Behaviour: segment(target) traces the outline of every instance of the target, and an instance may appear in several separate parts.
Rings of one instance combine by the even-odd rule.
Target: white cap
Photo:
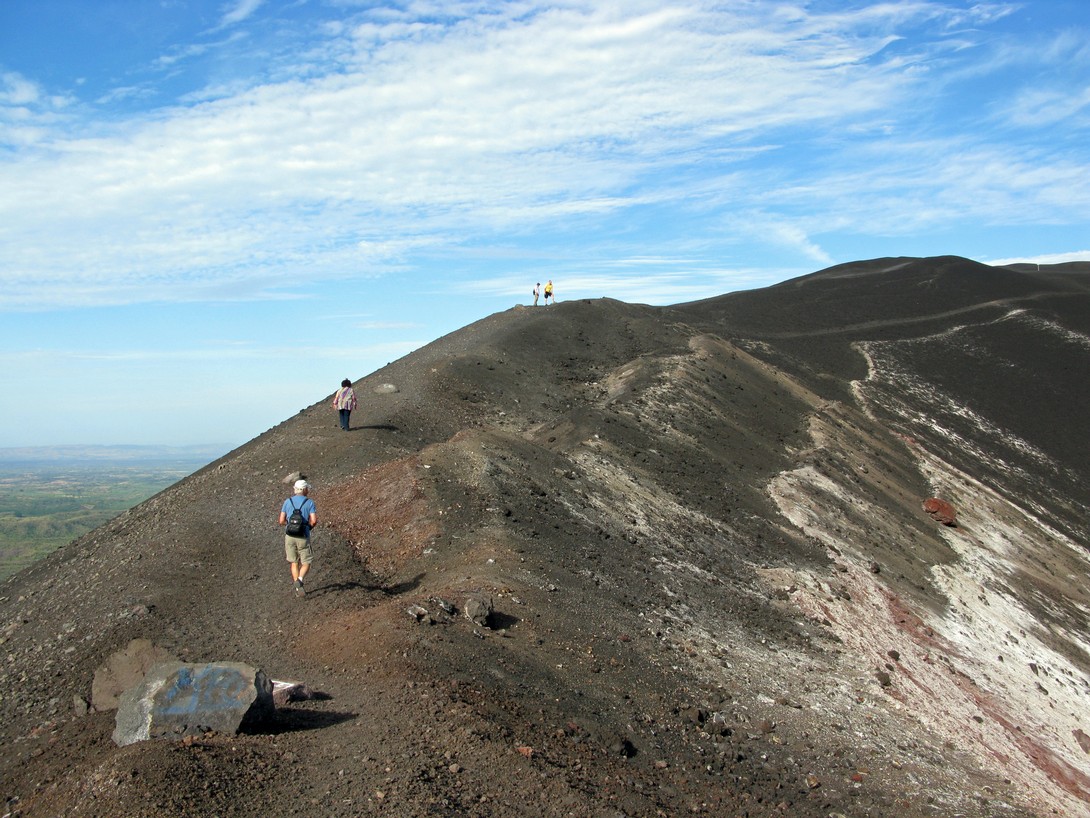
[[[309,483],[305,480],[301,479],[294,482],[294,493],[301,493],[309,488]]]

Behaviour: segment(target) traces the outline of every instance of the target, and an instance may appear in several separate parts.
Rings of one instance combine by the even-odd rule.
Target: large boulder
[[[174,661],[161,663],[149,670],[141,682],[121,695],[112,739],[120,746],[155,738],[178,739],[211,731],[233,735],[242,727],[257,724],[272,718],[275,712],[272,682],[263,671],[241,663],[220,663],[194,664]]]
[[[127,690],[141,682],[148,671],[157,664],[167,661],[177,661],[177,657],[146,639],[138,638],[132,640],[127,646],[111,655],[105,664],[96,671],[93,678],[91,693],[91,706],[98,712],[116,709],[121,695]]]

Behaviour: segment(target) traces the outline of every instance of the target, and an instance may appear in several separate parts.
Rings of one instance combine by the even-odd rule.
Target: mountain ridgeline
[[[360,405],[344,433],[325,397],[179,483],[19,573],[0,586],[0,777],[9,815],[639,816],[714,815],[1080,816],[1090,812],[1089,440],[1090,264],[996,267],[945,257],[884,259],[841,265],[772,287],[663,308],[596,299],[506,310],[461,329],[355,382]],[[275,723],[239,734],[113,745],[114,713],[92,701],[94,672],[137,637],[189,662],[241,661],[322,693],[279,709]],[[311,482],[320,520],[306,599],[292,595],[276,515],[298,472]],[[487,620],[463,617],[467,599],[492,603]]]

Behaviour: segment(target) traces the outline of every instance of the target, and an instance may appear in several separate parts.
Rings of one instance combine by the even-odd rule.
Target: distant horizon
[[[209,455],[214,460],[243,444],[210,443],[183,445],[157,444],[129,444],[125,443],[103,444],[92,443],[22,446],[0,446],[0,464],[47,460],[109,461],[150,459],[155,456],[162,457],[190,455],[195,461]]]

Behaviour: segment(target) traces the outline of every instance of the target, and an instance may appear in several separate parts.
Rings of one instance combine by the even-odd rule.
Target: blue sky
[[[534,281],[555,280],[559,300],[605,296],[652,304],[676,303],[774,283],[842,262],[883,256],[957,254],[985,261],[1090,259],[1090,9],[1085,1],[720,2],[716,0],[465,0],[385,2],[331,0],[0,0],[0,318],[3,328],[0,447],[74,443],[241,444],[333,391],[343,377],[356,379],[477,318],[527,302]]]

